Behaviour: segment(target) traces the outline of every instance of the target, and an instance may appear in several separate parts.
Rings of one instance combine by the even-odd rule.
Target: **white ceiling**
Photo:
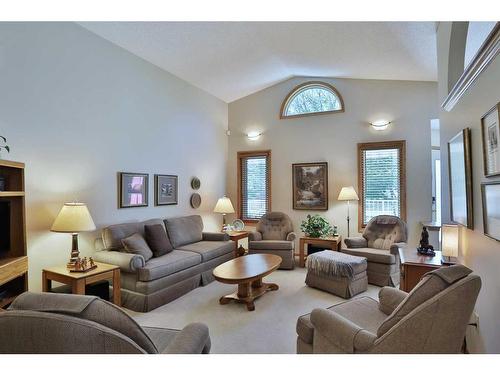
[[[370,79],[437,81],[436,28],[435,22],[81,22],[82,26],[171,73],[212,94],[225,101],[230,102],[263,89],[293,76],[338,77]]]

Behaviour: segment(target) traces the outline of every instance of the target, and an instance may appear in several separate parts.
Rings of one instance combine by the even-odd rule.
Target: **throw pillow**
[[[145,240],[138,232],[126,238],[122,239],[122,243],[126,252],[134,254],[142,255],[146,262],[153,257],[153,253]]]
[[[172,251],[173,247],[167,234],[162,224],[156,224],[152,225],[144,225],[146,240],[149,246],[153,253],[153,257],[159,257],[168,253]]]

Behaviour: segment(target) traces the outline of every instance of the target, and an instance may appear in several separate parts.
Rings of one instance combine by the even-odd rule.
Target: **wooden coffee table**
[[[238,284],[238,291],[220,298],[220,304],[227,304],[232,300],[241,303],[245,303],[248,310],[251,311],[255,310],[254,300],[269,291],[279,290],[279,285],[272,283],[263,283],[262,278],[266,276],[278,268],[282,262],[282,258],[278,256],[269,254],[255,254],[244,256],[231,260],[220,265],[213,270],[213,275],[217,281],[228,284]]]

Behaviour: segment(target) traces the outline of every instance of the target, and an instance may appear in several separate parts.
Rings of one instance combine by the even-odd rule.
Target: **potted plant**
[[[5,149],[9,154],[10,150],[10,147],[6,144],[7,140],[5,137],[1,136],[0,137],[0,141],[3,143],[0,143],[0,156],[1,154],[2,149]]]
[[[307,215],[306,220],[303,220],[301,224],[301,229],[305,234],[308,237],[316,238],[325,237],[329,236],[333,234],[333,227],[329,224],[327,220],[319,215],[310,216],[312,215]]]

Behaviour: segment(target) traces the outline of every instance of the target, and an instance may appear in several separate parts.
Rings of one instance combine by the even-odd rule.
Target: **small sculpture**
[[[429,234],[426,227],[424,226],[421,234],[420,245],[417,249],[417,252],[422,255],[433,256],[435,256],[435,253],[433,249],[433,246],[429,244]]]
[[[92,257],[89,257],[89,259],[90,267],[94,267],[95,265],[95,263]]]

